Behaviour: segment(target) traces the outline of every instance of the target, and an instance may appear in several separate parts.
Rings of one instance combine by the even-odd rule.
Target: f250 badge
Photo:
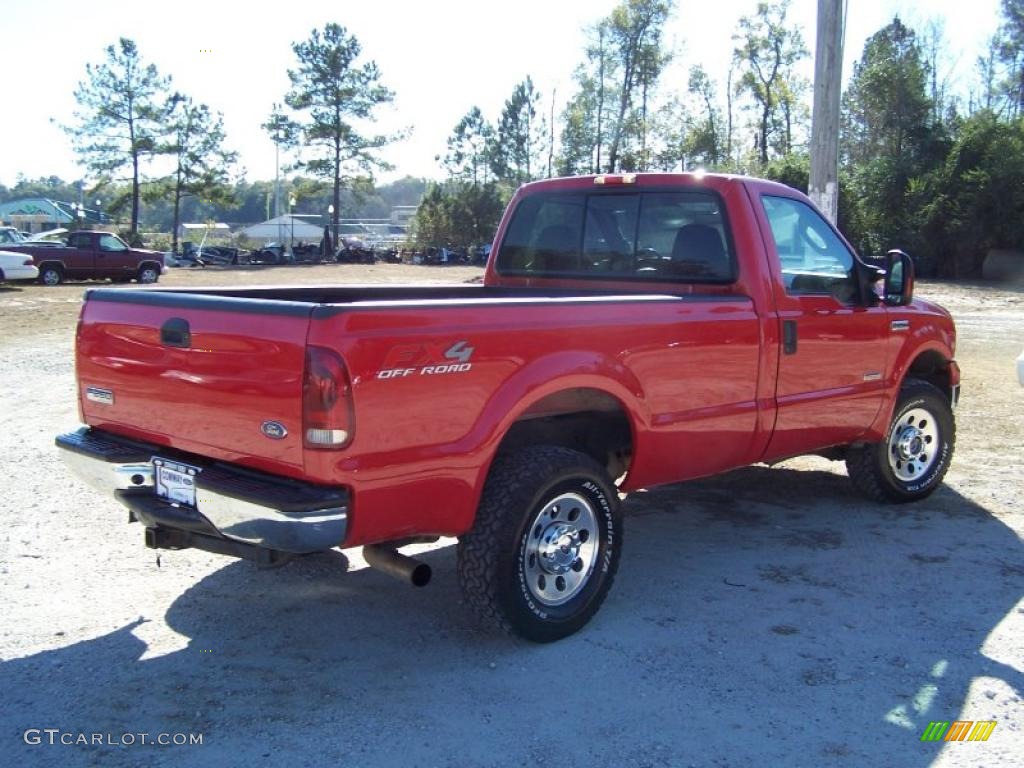
[[[470,371],[472,367],[471,358],[475,350],[467,341],[458,341],[446,348],[442,345],[433,345],[425,344],[400,346],[392,348],[385,359],[383,367],[376,375],[376,379],[392,379],[420,375],[420,376],[461,373]]]

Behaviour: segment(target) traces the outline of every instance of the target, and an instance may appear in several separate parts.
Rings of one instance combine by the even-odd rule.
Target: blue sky
[[[584,26],[609,13],[616,0],[517,0],[513,2],[437,0],[415,2],[314,0],[271,6],[185,1],[162,4],[100,0],[88,3],[51,0],[45,4],[6,4],[0,58],[7,102],[0,128],[0,183],[11,185],[19,171],[30,177],[55,174],[71,181],[83,178],[68,140],[56,123],[69,121],[74,108],[73,89],[84,74],[85,63],[101,61],[104,47],[122,36],[135,39],[144,57],[174,79],[174,87],[224,113],[230,147],[239,150],[250,179],[274,177],[274,147],[259,126],[289,86],[285,70],[295,62],[289,44],[331,20],[346,26],[362,43],[365,55],[378,61],[385,83],[397,93],[395,105],[380,114],[382,129],[413,128],[410,138],[388,150],[387,157],[397,168],[385,178],[406,174],[439,176],[434,156],[444,151],[445,140],[458,119],[475,103],[493,120],[515,84],[529,74],[548,100],[554,90],[557,110],[571,90],[571,72],[581,58]],[[951,52],[945,64],[955,87],[964,93],[975,82],[974,61],[998,24],[998,0],[930,0],[926,3],[903,0],[850,0],[844,75],[861,52],[865,38],[898,14],[915,28],[934,18],[942,23]],[[731,37],[738,17],[752,12],[756,0],[679,0],[667,34],[680,53],[661,84],[664,89],[684,89],[686,67],[702,62],[714,77],[723,78],[732,48]],[[791,16],[813,52],[816,0],[793,0]]]

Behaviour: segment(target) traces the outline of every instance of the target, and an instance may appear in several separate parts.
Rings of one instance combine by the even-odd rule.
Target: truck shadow
[[[855,497],[845,477],[826,471],[753,467],[718,478],[636,494],[627,502],[626,549],[617,583],[597,619],[580,634],[551,646],[532,646],[478,630],[459,602],[452,546],[425,554],[435,569],[435,582],[418,591],[366,569],[344,574],[344,555],[333,553],[306,558],[273,573],[232,561],[178,596],[166,614],[167,625],[188,640],[184,649],[142,661],[147,646],[133,634],[141,620],[102,637],[2,664],[0,674],[20,764],[51,764],[57,749],[62,764],[134,765],[157,759],[184,765],[248,764],[260,760],[298,765],[529,765],[561,754],[591,765],[930,765],[944,749],[977,750],[971,762],[993,764],[1001,753],[1009,760],[1024,676],[1008,659],[986,656],[986,638],[1007,629],[1024,593],[1024,548],[1018,535],[983,508],[947,488],[917,506],[885,507]],[[24,728],[59,727],[70,732],[203,732],[203,747],[30,747],[21,743]],[[919,741],[929,720],[999,720],[990,742],[940,745]]]

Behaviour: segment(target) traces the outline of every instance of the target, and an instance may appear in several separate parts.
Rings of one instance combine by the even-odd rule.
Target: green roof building
[[[35,233],[62,227],[72,227],[80,220],[83,226],[91,226],[110,222],[110,217],[95,209],[79,208],[78,204],[56,201],[45,198],[24,198],[0,204],[0,223],[14,227],[20,230]]]

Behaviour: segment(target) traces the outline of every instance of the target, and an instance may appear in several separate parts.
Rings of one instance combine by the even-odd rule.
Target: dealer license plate
[[[196,478],[202,469],[196,467],[167,460],[154,456],[153,461],[155,473],[156,492],[159,497],[173,503],[194,507],[196,502]]]

